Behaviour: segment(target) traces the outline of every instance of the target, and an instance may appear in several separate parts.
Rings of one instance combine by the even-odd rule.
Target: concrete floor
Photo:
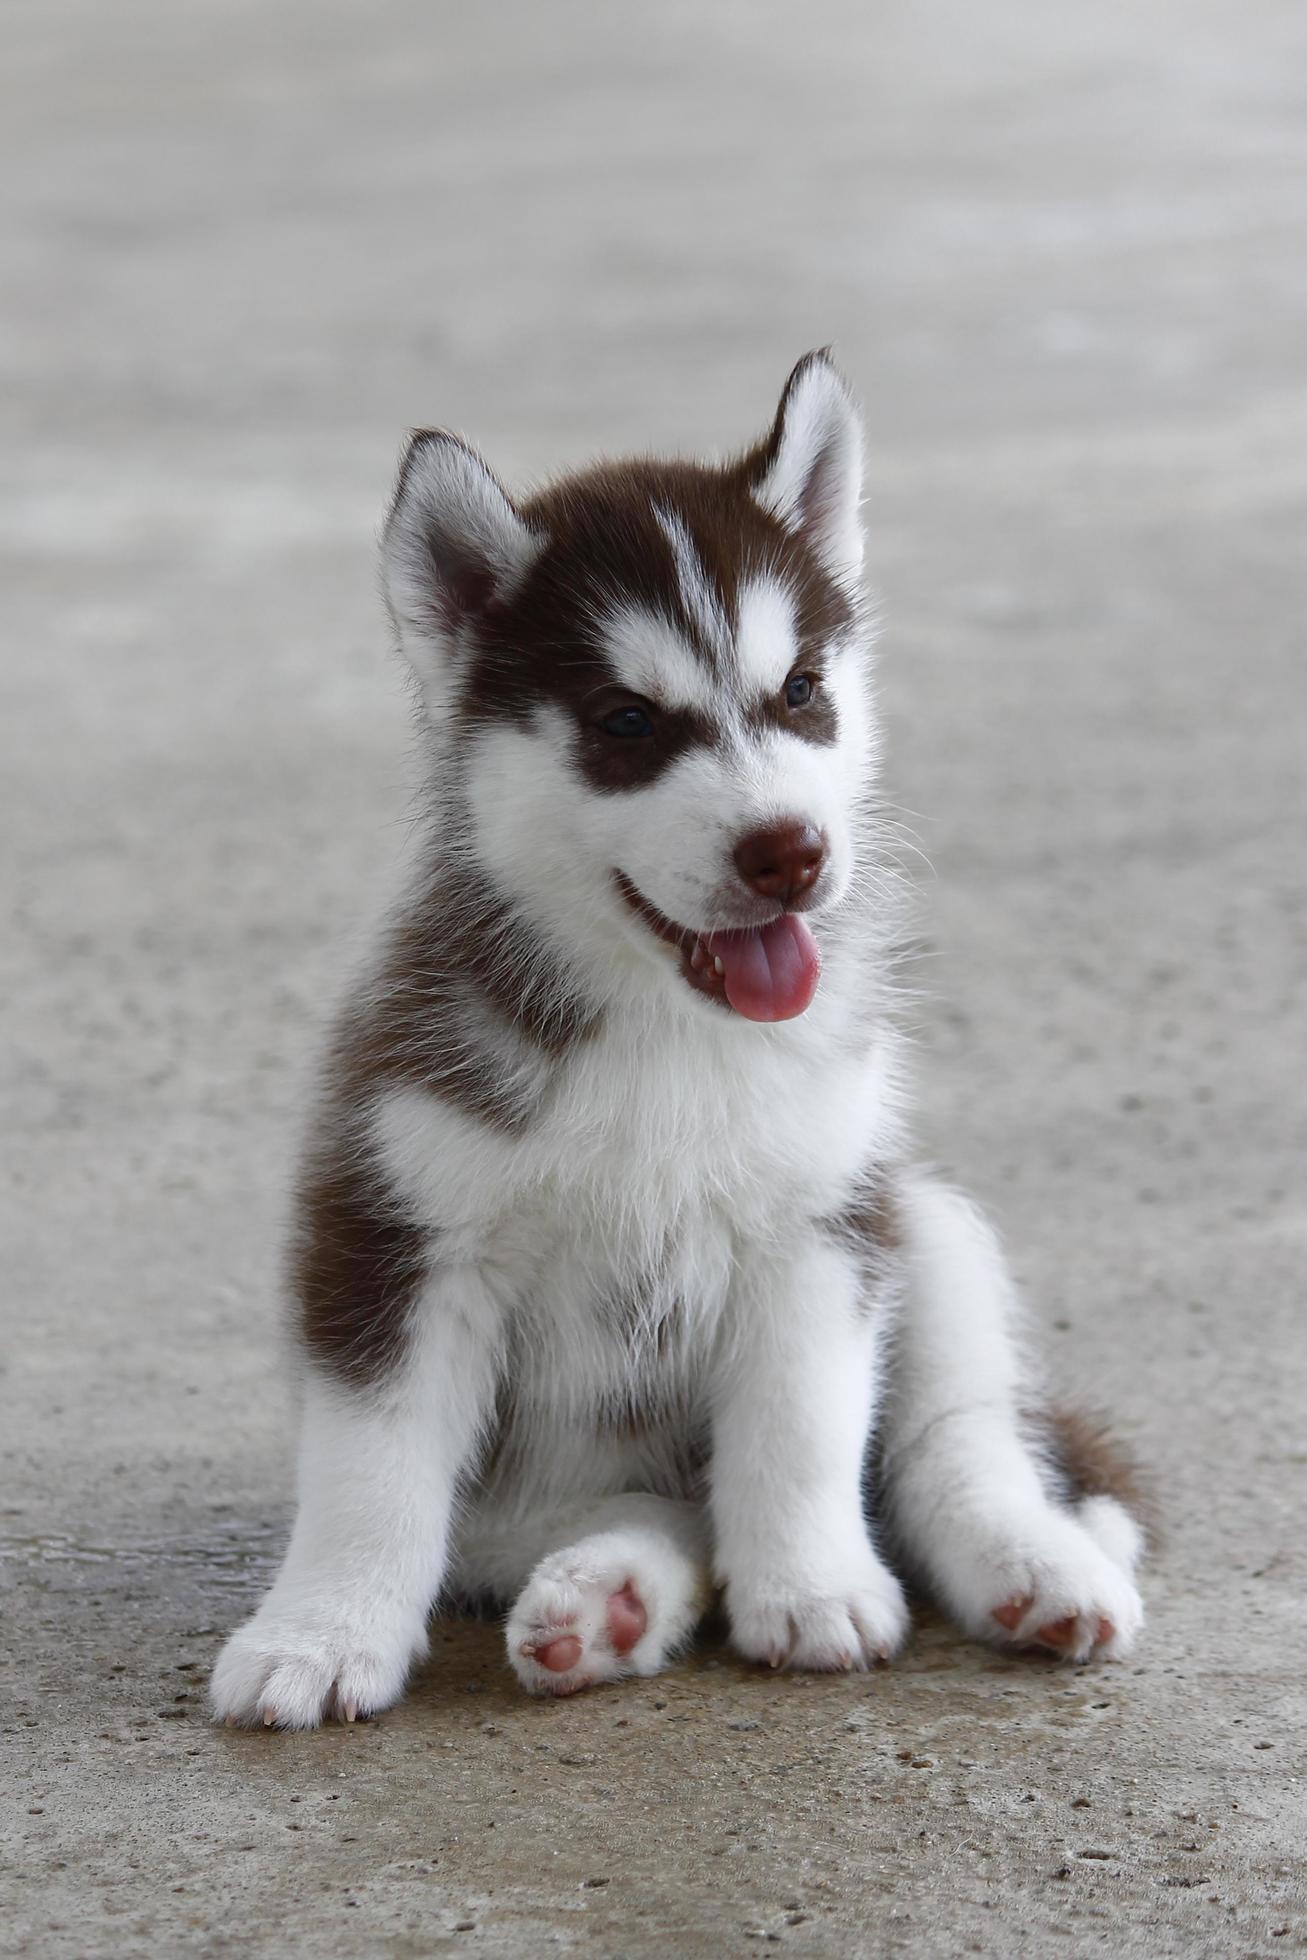
[[[1033,0],[505,6],[269,0],[13,0],[0,88],[4,837],[3,1422],[3,1951],[37,1956],[753,1953],[760,1941],[808,1955],[1283,1955],[1305,1949],[1304,1623],[1307,1349],[1303,1331],[1307,409],[1307,14],[1275,0],[1114,0],[1074,9]],[[830,339],[865,397],[871,438],[870,553],[884,603],[893,782],[930,859],[920,1065],[927,1142],[1002,1219],[1062,1386],[1115,1412],[1159,1484],[1167,1541],[1148,1578],[1151,1624],[1137,1660],[1080,1674],[984,1654],[924,1625],[902,1663],[872,1679],[761,1679],[715,1649],[661,1680],[545,1707],[518,1697],[490,1628],[440,1625],[412,1698],[378,1722],[301,1739],[213,1732],[202,1699],[212,1655],[264,1586],[287,1527],[291,1414],[273,1304],[284,1185],[317,1026],[405,823],[406,710],[375,598],[371,538],[405,426],[452,420],[518,476],[618,446],[735,445],[763,425],[792,358]]]

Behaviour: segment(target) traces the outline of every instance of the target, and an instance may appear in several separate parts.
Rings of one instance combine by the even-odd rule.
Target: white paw
[[[1143,1622],[1143,1604],[1130,1572],[1110,1556],[1077,1516],[1049,1507],[1014,1525],[1006,1537],[991,1540],[988,1558],[977,1568],[970,1584],[974,1599],[965,1617],[973,1632],[1006,1645],[1041,1647],[1073,1662],[1126,1656],[1133,1646]]]
[[[424,1627],[373,1611],[352,1618],[324,1601],[279,1599],[274,1591],[256,1614],[227,1641],[216,1663],[209,1689],[214,1718],[229,1724],[299,1730],[314,1728],[330,1718],[350,1722],[393,1704],[402,1694],[413,1660],[427,1647]]]
[[[845,1671],[865,1668],[898,1652],[907,1632],[910,1618],[899,1582],[868,1548],[859,1547],[844,1560],[838,1573],[819,1579],[778,1569],[760,1577],[727,1581],[726,1600],[734,1645],[746,1658],[776,1667],[821,1671]]]
[[[667,1572],[657,1571],[658,1557],[646,1546],[637,1557],[617,1534],[592,1540],[546,1558],[531,1576],[509,1615],[506,1631],[508,1657],[522,1685],[535,1694],[568,1695],[595,1684],[659,1670],[702,1609],[702,1602],[692,1599],[685,1569],[669,1559]]]

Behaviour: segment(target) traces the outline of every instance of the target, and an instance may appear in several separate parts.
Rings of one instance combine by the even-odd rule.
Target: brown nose
[[[826,845],[824,835],[809,823],[791,820],[751,832],[739,841],[734,852],[735,864],[743,881],[762,896],[788,906],[816,882],[825,859]]]

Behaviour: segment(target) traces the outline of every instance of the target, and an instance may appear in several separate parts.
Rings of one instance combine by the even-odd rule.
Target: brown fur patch
[[[902,1229],[897,1206],[888,1180],[879,1174],[859,1185],[844,1207],[824,1223],[831,1234],[860,1251],[870,1251],[876,1256],[898,1251],[902,1244]]]
[[[829,746],[837,740],[839,731],[838,716],[831,694],[823,687],[819,667],[815,662],[801,670],[815,683],[811,701],[798,708],[787,706],[783,692],[765,697],[751,705],[747,715],[748,725],[760,729],[772,728],[818,745]]]
[[[486,888],[437,866],[390,934],[376,983],[347,1013],[335,1047],[331,1072],[335,1093],[349,1105],[393,1083],[427,1088],[467,1113],[507,1131],[521,1130],[530,1118],[534,1102],[527,1081],[505,1065],[502,1047],[491,1037],[516,1037],[528,1065],[533,1057],[555,1062],[598,1028],[597,1012],[575,992],[566,974],[527,923]]]
[[[438,865],[391,933],[377,979],[345,1012],[328,1059],[326,1102],[308,1152],[298,1191],[290,1277],[309,1353],[351,1382],[375,1381],[402,1355],[412,1303],[424,1279],[433,1238],[408,1218],[361,1133],[365,1112],[385,1088],[406,1085],[427,1089],[474,1118],[513,1133],[525,1128],[550,1067],[597,1026],[593,1011],[579,999],[527,927],[487,892],[461,884]],[[516,1071],[486,1038],[493,1028],[523,1059]]]
[[[1114,1438],[1106,1424],[1073,1409],[1055,1404],[1032,1419],[1068,1502],[1086,1497],[1111,1496],[1141,1524],[1150,1539],[1156,1535],[1153,1501],[1129,1452]]]
[[[410,1313],[427,1272],[433,1237],[407,1218],[379,1169],[338,1140],[326,1142],[309,1155],[296,1194],[291,1254],[291,1282],[299,1307],[301,1332],[310,1355],[352,1385],[363,1386],[380,1377],[403,1353]]]
[[[902,1228],[891,1182],[884,1173],[868,1175],[856,1188],[840,1211],[822,1222],[825,1232],[857,1257],[863,1280],[862,1306],[866,1313],[874,1313],[883,1301],[887,1290],[899,1280],[899,1256],[902,1245]]]
[[[478,646],[466,687],[464,712],[472,722],[494,719],[524,720],[544,701],[562,709],[574,727],[578,765],[594,788],[617,792],[646,785],[690,745],[717,739],[709,718],[658,702],[653,735],[642,738],[615,738],[600,727],[605,717],[631,698],[618,684],[605,658],[601,621],[614,606],[633,604],[666,622],[710,670],[720,665],[724,692],[738,679],[732,655],[706,638],[702,623],[684,602],[674,551],[658,519],[659,510],[675,515],[691,539],[730,632],[737,627],[740,591],[747,579],[774,577],[794,599],[797,645],[795,670],[818,673],[825,647],[853,623],[853,605],[804,541],[761,508],[752,495],[761,450],[723,468],[653,460],[603,464],[563,480],[518,506],[524,522],[546,542],[517,590],[478,622]],[[781,694],[756,706],[755,713],[805,739],[829,743],[835,737],[834,707],[818,687],[811,705],[789,710]]]

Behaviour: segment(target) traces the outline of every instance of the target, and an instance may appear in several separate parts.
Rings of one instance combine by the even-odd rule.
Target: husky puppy
[[[300,1729],[385,1708],[402,1695],[436,1599],[494,1601],[507,1612],[507,1658],[526,1690],[558,1694],[666,1667],[719,1596],[739,1655],[774,1667],[857,1670],[898,1651],[909,1623],[896,1562],[972,1637],[1084,1660],[1127,1653],[1143,1617],[1133,1575],[1143,1537],[1111,1455],[1084,1425],[1057,1424],[1033,1406],[1014,1332],[1013,1290],[993,1233],[969,1202],[913,1166],[891,971],[897,884],[877,789],[878,745],[861,574],[859,421],[843,380],[821,352],[799,362],[766,438],[726,466],[660,461],[605,463],[515,501],[474,451],[439,430],[411,438],[383,542],[388,606],[418,683],[431,777],[431,818],[416,874],[333,1038],[298,1190],[291,1273],[305,1388],[297,1518],[280,1576],[217,1661],[211,1696],[219,1719]]]

